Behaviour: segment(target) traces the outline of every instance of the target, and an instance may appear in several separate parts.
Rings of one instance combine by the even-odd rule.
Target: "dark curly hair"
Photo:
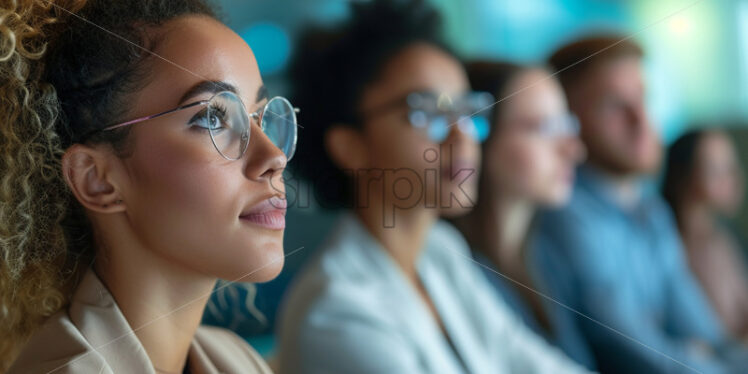
[[[90,263],[94,254],[91,228],[82,209],[70,192],[61,175],[61,157],[67,147],[82,140],[83,135],[118,120],[129,112],[128,97],[147,81],[149,61],[154,58],[143,49],[153,49],[158,40],[146,30],[182,15],[197,14],[215,17],[211,7],[203,0],[130,0],[126,1],[80,0],[15,0],[0,5],[0,168],[0,338],[0,373],[6,370],[30,334],[49,316],[66,306],[81,273]],[[109,143],[116,150],[122,150],[129,134],[126,130],[109,132],[90,138],[90,142]]]
[[[449,54],[454,55],[441,38],[441,17],[435,9],[420,0],[380,0],[368,2],[351,2],[351,18],[343,24],[333,28],[309,27],[300,37],[297,50],[289,69],[292,101],[302,109],[299,119],[302,129],[304,141],[299,143],[294,172],[313,184],[317,200],[326,208],[350,208],[353,201],[351,181],[344,171],[337,168],[325,150],[324,139],[326,131],[333,125],[346,125],[360,128],[362,120],[358,111],[363,92],[377,79],[384,68],[399,52],[414,44],[422,42],[437,46]]]

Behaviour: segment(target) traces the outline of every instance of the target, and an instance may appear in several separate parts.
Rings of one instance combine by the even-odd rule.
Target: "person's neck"
[[[373,201],[365,207],[358,207],[354,211],[364,226],[389,254],[411,280],[417,281],[417,262],[425,241],[428,231],[438,218],[436,209],[427,209],[420,207],[416,207],[408,209],[383,209],[387,203],[383,201]],[[371,200],[377,200],[375,196]],[[386,214],[391,215],[386,218]]]
[[[636,174],[626,173],[619,173],[611,171],[590,161],[586,166],[600,179],[611,198],[619,205],[624,208],[631,208],[641,201],[642,193],[640,184],[641,176]]]
[[[172,259],[168,259],[140,245],[129,230],[108,232],[107,246],[97,254],[94,269],[99,277],[113,296],[118,306],[144,348],[157,372],[181,373],[186,364],[190,346],[200,322],[211,291],[215,285],[217,279],[185,269]]]
[[[483,194],[480,204],[470,213],[454,222],[465,234],[472,247],[489,258],[502,270],[518,270],[516,266],[523,266],[523,250],[526,240],[536,209],[535,205],[524,199],[512,197],[496,192]]]

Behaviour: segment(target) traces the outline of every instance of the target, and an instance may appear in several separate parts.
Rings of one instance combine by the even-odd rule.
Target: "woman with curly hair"
[[[0,238],[0,371],[11,373],[156,373],[269,372],[267,366],[246,343],[228,331],[198,326],[207,301],[218,278],[246,282],[266,281],[276,276],[282,267],[285,196],[281,174],[294,151],[296,139],[295,111],[285,98],[268,98],[252,51],[240,37],[216,19],[213,10],[202,0],[77,1],[17,0],[0,6]]]

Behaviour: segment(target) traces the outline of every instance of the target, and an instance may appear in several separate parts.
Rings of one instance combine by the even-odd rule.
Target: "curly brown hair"
[[[0,149],[0,307],[0,374],[6,370],[32,332],[48,317],[66,306],[83,270],[88,268],[94,256],[93,233],[82,207],[73,197],[62,177],[61,158],[66,148],[80,140],[80,136],[127,115],[127,97],[145,82],[150,54],[142,52],[157,42],[147,34],[146,28],[186,14],[200,14],[215,17],[212,8],[202,0],[179,1],[161,0],[117,1],[90,0],[12,0],[0,4]],[[117,151],[122,151],[128,131],[104,132],[86,142],[107,142]]]

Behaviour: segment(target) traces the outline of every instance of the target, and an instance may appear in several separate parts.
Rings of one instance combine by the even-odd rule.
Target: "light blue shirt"
[[[417,264],[418,273],[440,316],[454,347],[450,345],[419,295],[394,261],[352,214],[344,216],[318,258],[295,280],[289,295],[282,306],[279,335],[280,345],[279,360],[281,374],[354,373],[358,374],[427,373],[452,374],[465,373],[581,373],[585,371],[525,327],[496,295],[471,259],[467,246],[457,230],[445,222],[437,222],[429,232]]]
[[[714,312],[688,269],[683,256],[682,246],[670,211],[658,195],[645,192],[640,202],[630,209],[624,209],[615,203],[603,177],[587,167],[581,167],[571,202],[563,209],[542,215],[539,223],[538,244],[532,247],[528,259],[544,291],[558,301],[583,313],[584,317],[577,315],[574,322],[593,348],[601,372],[622,373],[688,373],[689,367],[703,373],[745,373],[746,365],[738,372],[737,358],[732,364],[726,356],[718,360],[695,350],[691,341],[696,338],[720,348],[726,339]]]

